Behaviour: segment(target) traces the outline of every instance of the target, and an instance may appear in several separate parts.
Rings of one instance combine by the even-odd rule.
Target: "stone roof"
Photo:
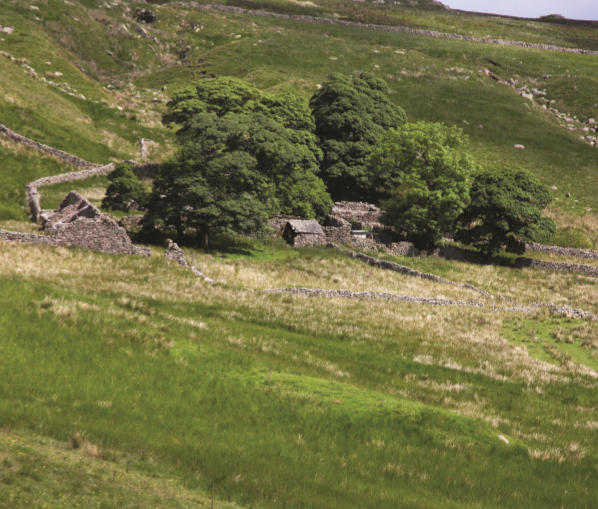
[[[324,235],[324,230],[323,232],[321,225],[317,221],[313,220],[289,220],[288,224],[295,234],[317,234]]]

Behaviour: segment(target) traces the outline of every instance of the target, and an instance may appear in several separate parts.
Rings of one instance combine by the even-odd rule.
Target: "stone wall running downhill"
[[[403,296],[389,293],[369,292],[353,292],[344,290],[311,289],[305,288],[285,288],[281,289],[267,289],[266,291],[270,293],[288,293],[309,296],[319,296],[343,298],[356,299],[383,299],[404,302],[411,302],[421,304],[427,304],[445,306],[457,306],[485,308],[484,303],[477,301],[465,301],[442,299],[437,299],[407,296]]]
[[[146,160],[147,158],[147,147],[146,140],[143,138],[141,138],[140,141],[140,156],[141,160]]]
[[[72,172],[59,175],[41,178],[26,185],[28,202],[32,215],[32,220],[36,222],[39,220],[41,211],[41,198],[37,190],[39,187],[85,179],[91,177],[109,173],[115,169],[114,163],[103,166],[97,166],[91,169],[83,170],[76,172]]]
[[[168,259],[176,262],[180,265],[184,267],[189,267],[186,257],[184,253],[177,244],[171,241],[165,250],[164,255],[165,259]]]
[[[598,267],[595,267],[588,265],[574,263],[554,262],[549,262],[523,257],[519,257],[516,262],[516,266],[520,268],[531,267],[557,271],[562,271],[579,273],[591,277],[598,278]]]
[[[598,56],[598,51],[594,51],[549,45],[501,39],[483,38],[433,31],[396,26],[366,24],[327,18],[321,18],[309,16],[280,14],[263,11],[249,10],[231,6],[207,4],[203,5],[193,2],[179,2],[175,1],[166,5],[178,5],[205,10],[213,10],[222,12],[242,14],[306,22],[322,24],[348,26],[380,31],[386,31],[438,38],[458,40],[506,46],[513,46],[538,50],[591,55]]]
[[[477,288],[469,284],[459,284],[445,279],[436,275],[427,273],[423,273],[419,271],[387,260],[383,260],[360,253],[348,251],[349,256],[363,261],[370,265],[400,273],[400,274],[417,277],[436,282],[472,290],[492,299],[492,295],[485,291]]]
[[[586,249],[568,248],[564,248],[556,246],[549,246],[535,243],[526,244],[526,251],[539,252],[554,254],[560,256],[566,256],[587,259],[598,259],[598,251]]]
[[[29,139],[12,131],[0,123],[0,131],[16,142],[25,144],[59,158],[71,164],[79,166],[96,167],[101,165],[89,162],[71,154]]]

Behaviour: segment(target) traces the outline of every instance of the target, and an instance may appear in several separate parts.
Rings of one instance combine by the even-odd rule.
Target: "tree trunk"
[[[202,248],[208,248],[209,244],[209,229],[205,228],[201,228],[197,233],[197,242],[199,247]]]
[[[179,225],[176,225],[177,237],[177,243],[180,244],[183,242],[184,238],[184,229],[182,225],[181,224],[177,224]]]

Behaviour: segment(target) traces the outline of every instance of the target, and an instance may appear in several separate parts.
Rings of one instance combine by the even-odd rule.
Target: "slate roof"
[[[294,233],[299,234],[317,234],[324,235],[324,230],[323,232],[321,225],[317,221],[313,220],[290,220],[287,225],[290,226]]]

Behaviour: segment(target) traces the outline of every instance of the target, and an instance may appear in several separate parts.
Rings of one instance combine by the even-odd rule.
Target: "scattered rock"
[[[553,185],[551,186],[551,190],[557,190],[557,187]]]
[[[519,144],[515,144],[514,147],[516,149],[523,149],[525,148],[524,145]]]
[[[141,9],[137,8],[135,17],[136,21],[145,23],[147,24],[155,22],[157,20],[157,16],[155,11],[151,11],[146,9]]]
[[[506,438],[502,435],[498,435],[497,437],[501,440],[505,442],[507,444],[509,444],[509,442],[507,438]]]
[[[565,197],[570,198],[571,196],[571,194],[570,193],[566,193]]]
[[[40,10],[39,7],[35,6],[30,6],[30,9],[34,11],[38,11]]]
[[[0,25],[0,33],[8,34],[9,35],[13,33],[14,31],[14,27],[10,26],[4,26]]]
[[[589,124],[594,124],[596,123],[595,119],[591,118],[586,122]]]
[[[482,127],[484,126],[481,125],[477,126],[477,129],[481,129],[480,130],[484,128]]]
[[[108,56],[113,57],[113,53],[109,50],[106,50],[105,52]]]
[[[146,38],[148,35],[146,31],[143,27],[136,25],[134,28],[135,31],[141,36]]]

